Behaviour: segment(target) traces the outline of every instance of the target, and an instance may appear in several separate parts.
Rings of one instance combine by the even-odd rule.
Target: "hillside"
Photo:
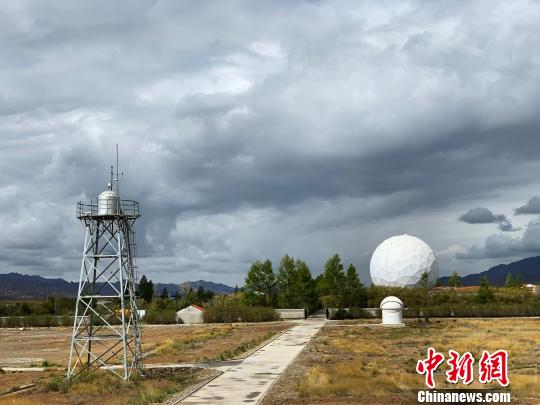
[[[53,279],[49,279],[34,275],[24,275],[17,273],[9,273],[7,274],[0,274],[0,299],[7,300],[18,300],[42,298],[49,295],[69,297],[74,297],[77,295],[78,283],[74,282],[68,282],[60,278]]]
[[[481,277],[486,276],[488,277],[489,284],[495,286],[504,286],[508,274],[511,273],[514,278],[518,277],[523,283],[540,284],[540,256],[522,259],[518,261],[507,264],[501,264],[493,267],[486,271],[461,277],[461,282],[463,286],[468,286],[479,285]],[[441,277],[440,280],[442,285],[446,285],[449,277]]]
[[[69,282],[60,278],[50,279],[34,275],[25,275],[17,273],[10,273],[6,274],[0,274],[0,300],[22,300],[41,299],[50,295],[66,297],[77,297],[78,282]],[[180,284],[168,283],[154,283],[154,287],[158,296],[165,287],[171,296],[176,292],[182,293],[184,287],[191,287],[196,291],[200,285],[206,290],[212,291],[216,293],[227,294],[234,292],[234,288],[224,284],[209,282],[202,280],[192,282],[188,281]]]
[[[201,286],[206,290],[212,291],[216,293],[227,294],[231,294],[235,292],[235,288],[229,286],[221,283],[208,282],[203,280],[197,280],[199,281],[190,282],[188,281],[181,284],[182,288],[186,287],[187,288],[191,287],[193,290],[197,290]]]

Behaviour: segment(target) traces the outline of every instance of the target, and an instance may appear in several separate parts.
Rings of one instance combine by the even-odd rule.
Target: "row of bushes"
[[[0,326],[5,327],[44,327],[67,326],[72,326],[73,322],[74,316],[65,315],[61,316],[49,315],[30,315],[28,316],[13,316],[0,318]],[[121,322],[117,315],[109,314],[107,318],[107,322],[112,325],[119,325]],[[93,324],[97,326],[104,323],[98,318],[94,316]]]
[[[478,305],[478,292],[461,292],[454,289],[436,290],[430,290],[423,288],[410,288],[378,286],[372,285],[367,290],[367,307],[378,307],[381,301],[388,296],[397,296],[404,302],[407,307],[419,308],[424,307],[457,306]],[[533,306],[540,303],[540,297],[533,295],[531,291],[523,288],[496,288],[492,287],[488,289],[494,294],[490,298],[490,304],[496,306],[508,305]]]
[[[540,316],[540,305],[515,305],[511,306],[491,305],[479,305],[475,306],[457,305],[452,306],[405,308],[403,311],[403,318],[434,317],[519,317]],[[372,318],[381,318],[381,310],[378,308],[374,310],[375,314],[362,308],[343,308],[339,309],[328,310],[327,317],[334,320]]]
[[[256,322],[275,321],[279,319],[277,312],[273,308],[265,307],[250,307],[229,299],[230,300],[216,300],[211,304],[207,305],[203,320],[207,323],[220,323],[243,322]],[[176,319],[176,311],[172,309],[165,309],[161,310],[147,310],[142,320],[145,324],[171,324],[180,323],[183,321]]]
[[[362,308],[354,307],[349,308],[331,309],[327,309],[327,318],[333,320],[356,319],[367,319],[376,317],[370,312]]]
[[[424,317],[517,317],[540,316],[540,305],[530,305],[526,306],[522,305],[504,306],[484,305],[486,306],[457,306],[422,308],[406,308],[403,312],[403,317],[407,318]]]
[[[28,316],[15,316],[5,317],[0,319],[0,325],[3,327],[42,327],[65,326],[73,326],[73,317],[65,315],[66,316],[38,315],[30,315]]]
[[[0,317],[24,316],[35,315],[73,315],[75,304],[75,300],[76,299],[50,296],[41,301],[13,302],[0,302]]]
[[[241,304],[231,303],[224,305],[214,303],[207,306],[206,311],[204,314],[204,321],[208,323],[219,323],[242,322],[258,322],[275,321],[280,318],[274,308],[266,307],[252,307]]]
[[[176,316],[176,310],[172,309],[154,310],[147,309],[145,314],[143,318],[142,317],[142,322],[146,324],[173,324],[177,323]],[[181,323],[181,319],[177,322]]]

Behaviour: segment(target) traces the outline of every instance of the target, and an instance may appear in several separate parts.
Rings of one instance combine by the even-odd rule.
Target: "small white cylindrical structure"
[[[402,311],[404,306],[402,301],[398,298],[394,296],[388,296],[382,300],[380,306],[382,314],[382,325],[396,325],[401,326],[403,325],[402,318]]]
[[[118,193],[112,190],[107,190],[98,195],[98,215],[117,215],[119,212],[119,197]]]

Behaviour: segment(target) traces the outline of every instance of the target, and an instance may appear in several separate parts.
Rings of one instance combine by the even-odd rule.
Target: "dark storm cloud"
[[[140,200],[143,216],[138,225],[138,240],[145,271],[164,281],[179,281],[193,277],[240,283],[251,260],[267,257],[277,260],[283,253],[305,258],[317,273],[325,259],[337,251],[349,262],[361,263],[364,276],[370,252],[382,239],[396,233],[417,233],[437,249],[477,243],[454,218],[467,207],[488,204],[498,213],[517,187],[532,196],[537,183],[540,120],[535,107],[540,101],[540,67],[530,52],[540,40],[537,24],[540,8],[537,3],[474,2],[451,8],[440,2],[355,2],[198,2],[190,5],[172,1],[60,2],[5,2],[0,13],[0,137],[0,224],[5,231],[0,238],[0,263],[5,269],[76,278],[83,229],[73,217],[76,200],[94,198],[106,185],[115,142],[120,142],[123,197]],[[525,252],[520,244],[506,243],[506,257]],[[514,229],[506,217],[494,220],[503,231]],[[479,270],[485,264],[477,252]],[[488,257],[492,249],[478,248]]]
[[[457,253],[457,258],[462,259],[472,259],[499,258],[503,257],[510,258],[524,257],[532,255],[537,255],[540,251],[540,221],[536,220],[529,222],[522,236],[514,238],[503,234],[488,236],[483,246],[474,245],[465,252]]]
[[[505,215],[501,214],[493,214],[489,209],[481,207],[477,207],[469,210],[468,212],[460,216],[458,220],[471,224],[487,224],[491,223],[498,224],[499,229],[502,231],[513,231],[520,230],[513,227],[509,219]]]
[[[515,209],[515,214],[517,215],[530,214],[540,214],[540,197],[536,196],[528,200],[528,202],[524,205]]]

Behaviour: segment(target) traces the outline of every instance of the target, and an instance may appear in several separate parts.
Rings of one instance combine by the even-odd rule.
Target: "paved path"
[[[218,377],[182,401],[181,404],[231,404],[256,403],[260,401],[268,390],[281,374],[325,323],[325,318],[310,318],[301,322],[301,324],[293,327],[283,334],[251,355],[238,364],[231,367]]]

